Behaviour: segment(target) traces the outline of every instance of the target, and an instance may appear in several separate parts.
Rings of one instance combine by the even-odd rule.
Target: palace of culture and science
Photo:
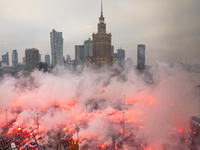
[[[102,6],[102,1],[101,4],[101,16],[99,17],[98,32],[95,34],[94,32],[92,36],[93,46],[93,54],[92,58],[91,56],[86,57],[86,66],[88,67],[92,65],[90,64],[93,64],[99,68],[103,67],[104,66],[110,66],[116,63],[117,61],[117,57],[111,56],[111,33],[106,33],[106,25],[104,21]]]

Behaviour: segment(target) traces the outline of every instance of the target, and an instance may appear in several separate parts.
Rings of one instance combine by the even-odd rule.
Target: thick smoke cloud
[[[189,132],[189,120],[191,116],[199,113],[198,109],[199,103],[198,101],[199,97],[194,91],[196,80],[191,74],[184,70],[179,66],[170,66],[164,63],[157,63],[157,66],[152,68],[147,72],[139,72],[133,69],[125,69],[122,73],[117,75],[110,71],[103,73],[96,72],[86,69],[81,73],[74,73],[64,70],[57,73],[45,73],[35,70],[30,77],[23,77],[14,80],[10,77],[6,77],[1,81],[0,88],[1,92],[0,97],[0,112],[1,126],[3,127],[6,121],[6,108],[8,115],[8,122],[16,119],[14,125],[10,131],[20,126],[28,130],[31,126],[32,129],[37,128],[37,113],[39,120],[39,132],[43,139],[39,144],[45,144],[57,140],[50,137],[55,136],[59,131],[62,132],[62,137],[72,136],[75,140],[77,137],[75,126],[80,126],[79,134],[79,138],[83,145],[96,147],[123,143],[123,139],[126,139],[123,145],[125,149],[135,149],[138,145],[155,149],[175,149],[178,147],[186,148],[189,143],[187,139]],[[123,118],[124,120],[124,131],[123,128]],[[0,134],[2,129],[0,127]]]

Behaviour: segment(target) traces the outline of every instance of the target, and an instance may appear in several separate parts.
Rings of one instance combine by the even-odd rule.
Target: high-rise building
[[[13,50],[12,57],[12,67],[16,68],[18,63],[18,55],[17,50]]]
[[[93,55],[93,49],[92,44],[93,46],[92,41],[89,37],[87,41],[86,39],[84,42],[84,64],[86,61],[86,57],[89,57],[87,56],[92,57]]]
[[[39,70],[43,70],[41,71],[46,72],[48,71],[48,64],[45,62],[40,62],[39,65]]]
[[[121,69],[124,67],[125,63],[125,50],[121,49],[119,49],[117,50],[118,60],[118,65],[120,68]]]
[[[111,33],[106,33],[106,24],[104,23],[103,10],[102,1],[101,4],[101,16],[99,18],[98,28],[98,32],[96,33],[97,34],[93,33],[92,37],[93,57],[88,57],[86,58],[87,66],[90,66],[87,64],[91,63],[93,63],[99,68],[100,68],[104,66],[110,66],[113,59],[111,59]]]
[[[41,54],[39,54],[39,62],[41,62]]]
[[[63,43],[62,32],[56,32],[53,28],[52,32],[50,32],[51,47],[52,63],[52,67],[53,67],[57,66],[55,65],[62,66],[64,65],[63,58]]]
[[[83,65],[84,61],[84,45],[75,45],[75,66],[82,65]]]
[[[143,44],[139,45],[138,44],[137,55],[137,69],[140,70],[144,70],[145,68],[145,45],[141,45]]]
[[[37,69],[39,69],[39,50],[38,50],[34,48],[30,49],[26,49],[25,52],[26,64],[25,69],[28,71],[32,71],[36,68]]]
[[[66,61],[68,64],[71,60],[71,59],[70,55],[67,55],[66,57]]]
[[[7,65],[9,65],[9,56],[8,51],[6,54],[2,55],[2,62],[6,64]]]
[[[114,46],[111,46],[111,56],[114,57]]]
[[[50,55],[45,55],[45,61],[48,65],[49,68],[50,66]]]

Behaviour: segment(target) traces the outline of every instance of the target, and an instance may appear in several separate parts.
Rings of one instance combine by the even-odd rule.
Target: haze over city
[[[200,31],[199,20],[200,22],[200,1],[180,0],[176,1],[170,0],[166,1],[162,0],[142,0],[138,1],[134,0],[104,0],[104,4],[103,8],[105,20],[107,27],[107,32],[112,33],[112,43],[115,51],[122,47],[126,52],[126,57],[132,57],[136,65],[137,44],[146,44],[146,64],[151,65],[159,61],[170,63],[179,62],[199,63]],[[14,1],[12,0],[0,0],[0,21],[1,19],[0,44],[1,54],[10,53],[10,62],[12,50],[17,49],[19,56],[19,62],[22,62],[22,57],[25,57],[25,48],[37,48],[42,55],[42,61],[44,61],[44,55],[51,54],[50,41],[50,33],[53,29],[63,33],[64,42],[63,53],[65,57],[68,53],[74,60],[74,45],[83,44],[84,41],[92,37],[92,33],[97,33],[97,28],[98,18],[100,14],[100,0],[87,0],[83,1],[77,0],[61,0],[57,1],[49,0],[29,0],[31,1],[21,0]]]
[[[0,1],[0,18],[1,22],[0,45],[2,60],[0,64],[0,150],[27,150],[31,149],[44,150],[200,150],[200,55],[199,51],[200,41],[200,29],[199,25],[200,17],[200,2],[185,0],[168,1],[160,0],[83,0],[29,0],[8,0]]]

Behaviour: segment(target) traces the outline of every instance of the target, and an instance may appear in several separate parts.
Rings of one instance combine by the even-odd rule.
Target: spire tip
[[[101,0],[101,14],[103,17],[103,1]]]

